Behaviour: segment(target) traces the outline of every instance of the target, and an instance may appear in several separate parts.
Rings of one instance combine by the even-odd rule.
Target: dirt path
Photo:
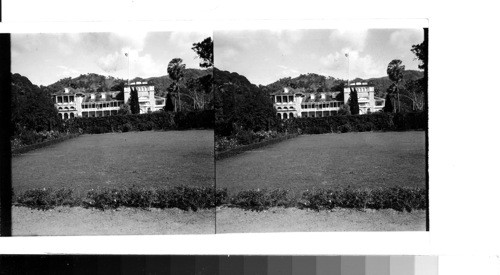
[[[172,234],[213,234],[215,229],[215,213],[210,210],[203,210],[196,212],[188,212],[177,209],[170,209],[162,210],[156,209],[146,210],[130,208],[121,208],[115,211],[111,210],[102,211],[94,209],[59,207],[49,211],[34,210],[24,207],[13,207],[12,227],[14,236],[53,235],[141,235]],[[340,231],[421,231],[425,230],[425,211],[415,211],[411,213],[399,212],[392,210],[375,210],[360,211],[348,209],[337,209],[333,211],[320,211],[302,210],[295,208],[273,208],[263,212],[247,211],[241,209],[224,207],[217,209],[217,233],[276,232],[317,232]]]
[[[161,210],[157,209],[145,210],[129,208],[121,208],[116,211],[110,210],[103,211],[94,209],[60,207],[47,211],[34,210],[24,207],[13,207],[12,212],[12,235],[126,235],[144,235],[167,234],[213,234],[215,226],[215,215],[213,210],[204,210],[196,212],[188,212],[177,209],[171,209]]]
[[[375,210],[360,211],[348,209],[340,209],[332,211],[320,211],[302,210],[295,208],[273,208],[267,211],[259,212],[247,211],[235,208],[222,208],[217,210],[217,233],[272,232],[306,232],[349,231],[424,231],[426,227],[425,224],[426,211],[415,211],[411,213],[398,212],[394,210]]]

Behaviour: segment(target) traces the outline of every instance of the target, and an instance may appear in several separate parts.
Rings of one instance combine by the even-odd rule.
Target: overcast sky
[[[284,77],[293,77],[307,73],[314,73],[346,79],[348,75],[348,63],[345,53],[349,52],[350,60],[350,80],[357,77],[365,78],[386,76],[386,69],[389,62],[394,59],[401,59],[407,70],[411,69],[418,70],[418,61],[414,60],[415,56],[410,50],[412,45],[421,43],[423,39],[423,29],[374,29],[338,30],[272,30],[259,31],[255,30],[245,31],[214,31],[214,48],[215,64],[217,68],[245,75],[254,84],[268,84]]]
[[[46,85],[51,84],[64,77],[76,77],[81,74],[94,73],[128,79],[127,58],[124,53],[129,53],[130,61],[130,77],[150,77],[167,75],[167,67],[170,60],[177,57],[181,57],[188,68],[199,68],[199,61],[195,52],[191,48],[193,43],[199,42],[213,34],[209,32],[204,33],[188,32],[168,32],[132,33],[84,33],[62,34],[12,34],[11,38],[12,44],[11,48],[12,56],[12,72],[21,74],[29,78],[34,85]]]

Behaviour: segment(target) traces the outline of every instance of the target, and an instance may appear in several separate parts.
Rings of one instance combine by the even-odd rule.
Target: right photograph
[[[428,173],[428,28],[418,29],[339,29],[297,30],[246,30],[214,31],[214,86],[216,182],[218,206],[216,213],[216,233],[275,232],[382,231],[429,231]]]

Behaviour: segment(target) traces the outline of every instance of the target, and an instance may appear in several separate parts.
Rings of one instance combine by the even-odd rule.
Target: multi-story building
[[[336,115],[342,106],[346,104],[349,99],[351,88],[356,89],[358,96],[358,103],[360,107],[360,114],[381,111],[385,104],[385,100],[374,96],[374,87],[365,83],[352,83],[344,89],[344,93],[343,100],[339,100],[339,94],[342,92],[308,92],[303,88],[294,89],[292,88],[285,88],[281,91],[276,92],[271,94],[272,99],[279,118],[284,119],[296,117],[323,117]]]
[[[63,91],[52,94],[55,105],[59,112],[59,116],[63,119],[78,117],[98,117],[103,116],[116,115],[121,106],[129,100],[131,89],[137,90],[139,99],[140,113],[144,113],[157,111],[161,109],[165,106],[165,98],[159,97],[154,95],[154,86],[149,85],[145,82],[134,82],[124,88],[123,99],[118,98],[120,91],[100,92],[87,92],[82,89],[65,88]]]
[[[351,89],[355,89],[357,93],[358,98],[358,102],[360,114],[366,114],[375,112],[382,111],[382,109],[385,105],[385,99],[381,98],[375,96],[374,86],[369,84],[365,82],[358,82],[354,83],[350,83],[349,86],[344,88],[344,104],[346,104],[350,97]]]

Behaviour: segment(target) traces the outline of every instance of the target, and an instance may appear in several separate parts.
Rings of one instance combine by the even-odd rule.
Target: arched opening
[[[58,110],[62,110],[64,108],[60,107],[59,106]]]
[[[293,113],[290,113],[289,116],[291,118],[295,117],[294,116]]]
[[[277,117],[280,119],[282,119],[281,113],[277,113]]]
[[[59,113],[60,118],[63,119],[63,114],[61,113]]]
[[[288,114],[287,113],[283,113],[283,119],[287,119],[288,118]]]
[[[64,119],[68,119],[68,113],[64,113]]]
[[[70,113],[70,118],[74,118],[74,113]]]

